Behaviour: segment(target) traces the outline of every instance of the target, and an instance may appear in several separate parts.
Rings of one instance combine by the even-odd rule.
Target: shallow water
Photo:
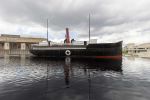
[[[13,57],[7,57],[3,58],[0,58],[0,100],[150,100],[150,59],[135,58],[129,57],[123,57],[122,64],[117,62],[118,63],[104,61],[94,62],[89,60],[73,59],[59,59],[37,58]]]

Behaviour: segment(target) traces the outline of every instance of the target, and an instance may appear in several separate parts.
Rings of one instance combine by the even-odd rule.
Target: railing
[[[5,55],[31,55],[29,51],[30,50],[24,50],[14,49],[16,50],[12,49],[14,50],[0,50],[0,57],[3,57]]]
[[[42,48],[49,47],[86,47],[86,45],[56,45],[44,46],[36,45],[32,45],[32,47],[37,47],[41,48],[44,47]]]
[[[32,46],[32,48],[30,49],[35,50],[44,50],[42,49],[46,50],[50,50],[49,49],[51,50],[52,49],[56,50],[54,49],[86,49],[86,46],[82,45],[54,45],[52,46]]]

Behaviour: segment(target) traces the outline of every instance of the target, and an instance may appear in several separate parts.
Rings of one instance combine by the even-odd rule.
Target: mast
[[[48,41],[48,18],[47,20],[47,43]]]
[[[90,13],[89,15],[89,45],[90,43]]]

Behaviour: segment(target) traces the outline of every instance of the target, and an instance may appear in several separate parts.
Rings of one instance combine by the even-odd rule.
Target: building
[[[145,43],[137,45],[133,43],[129,43],[131,44],[127,44],[124,48],[124,51],[128,53],[127,54],[135,56],[143,57],[147,57],[150,58],[150,43]]]
[[[22,37],[19,35],[13,35],[5,34],[1,34],[0,39],[0,50],[1,54],[0,55],[3,54],[4,51],[7,51],[7,54],[22,54],[19,52],[24,51],[25,51],[29,53],[29,50],[32,44],[39,44],[37,43],[47,40],[44,38],[38,38],[26,37]]]
[[[78,41],[74,40],[72,43],[72,45],[82,45],[89,44],[89,41]],[[97,39],[91,39],[90,42],[90,44],[94,44],[97,43]]]

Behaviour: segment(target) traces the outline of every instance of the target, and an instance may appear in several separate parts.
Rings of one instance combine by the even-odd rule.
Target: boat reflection
[[[31,62],[34,63],[40,62],[41,63],[45,63],[43,64],[47,63],[47,73],[50,73],[49,67],[51,67],[48,65],[58,64],[57,66],[61,65],[62,67],[63,65],[63,69],[60,70],[63,70],[64,74],[65,83],[67,88],[69,88],[70,80],[69,82],[70,76],[74,76],[74,73],[78,73],[77,70],[80,69],[81,69],[84,74],[84,75],[88,75],[90,70],[99,71],[112,71],[121,72],[122,75],[122,60],[112,60],[102,59],[97,61],[97,60],[86,59],[78,58],[72,58],[68,57],[64,58],[45,58],[33,57],[32,59],[31,57]]]
[[[84,65],[85,66],[81,66],[82,69],[92,69],[104,71],[110,70],[115,71],[121,72],[122,70],[122,59],[118,60],[103,59],[97,60],[86,59],[76,58],[71,59],[73,58],[67,58],[65,59],[65,63],[67,66],[69,61],[69,65],[75,66],[73,65],[76,64],[76,63]]]
[[[44,61],[44,63],[47,62],[45,63],[50,63],[50,64],[54,62],[59,64],[60,66],[60,64],[63,65],[64,74],[64,78],[66,86],[68,89],[70,86],[70,76],[73,76],[74,73],[76,73],[75,70],[72,70],[76,68],[78,69],[82,69],[84,73],[84,74],[89,76],[90,70],[101,71],[112,71],[121,72],[122,75],[122,60],[111,60],[103,59],[96,61],[98,60],[84,59],[78,58],[74,58],[66,57],[65,59],[63,58],[43,58],[45,59],[41,58],[35,57],[31,59],[33,60],[31,61],[36,61],[36,62],[40,61],[40,62]],[[46,72],[49,73],[49,71]]]
[[[97,60],[86,59],[78,58],[72,58],[68,57],[64,58],[44,58],[36,57],[32,57],[31,60],[32,63],[38,63],[36,62],[45,63],[49,63],[51,65],[52,63],[56,63],[60,65],[60,64],[64,66],[64,69],[68,70],[69,67],[69,69],[77,67],[81,69],[92,69],[104,71],[111,70],[109,71],[113,70],[112,71],[122,72],[122,59],[118,60],[103,59]]]
[[[69,88],[69,80],[70,76],[69,78],[70,74],[71,62],[71,58],[70,57],[66,57],[65,59],[64,72],[65,79],[66,87]]]

